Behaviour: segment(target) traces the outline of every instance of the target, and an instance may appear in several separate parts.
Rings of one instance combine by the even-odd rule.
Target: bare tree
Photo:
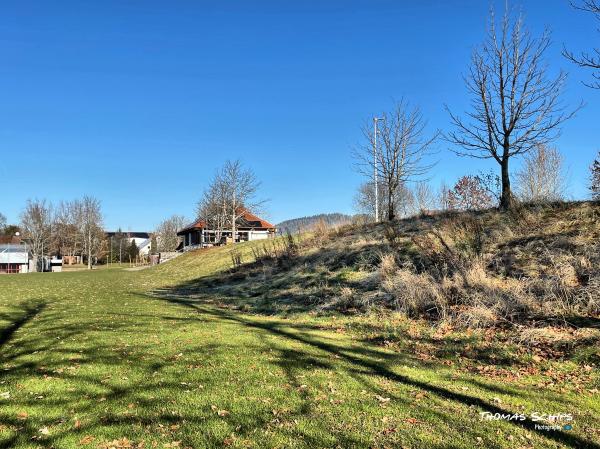
[[[178,215],[173,215],[159,224],[155,232],[158,251],[162,252],[169,251],[175,251],[179,243],[179,239],[177,233],[185,224],[185,217]]]
[[[28,200],[24,209],[20,216],[21,222],[20,226],[25,240],[29,243],[33,256],[34,271],[38,271],[40,263],[43,268],[43,257],[45,252],[49,246],[51,235],[52,213],[52,205],[44,200],[39,200]]]
[[[82,239],[83,251],[87,258],[87,263],[88,269],[92,269],[94,258],[97,257],[102,245],[104,238],[104,234],[102,226],[102,215],[100,201],[92,196],[85,196],[80,200],[76,201],[74,205],[76,218],[80,235]]]
[[[216,231],[216,240],[220,242],[220,236],[225,229],[231,229],[232,239],[235,243],[237,233],[236,229],[239,218],[247,211],[257,211],[265,202],[255,199],[260,183],[252,170],[244,168],[240,160],[230,161],[229,159],[215,175],[198,204],[197,209],[198,216],[204,219]]]
[[[236,238],[236,232],[237,220],[244,214],[246,210],[252,210],[256,211],[263,203],[263,201],[257,201],[256,196],[260,183],[251,169],[244,168],[240,160],[231,161],[227,160],[223,168],[222,176],[226,186],[229,197],[229,211],[231,219],[232,240],[235,244]]]
[[[422,181],[417,183],[416,184],[414,189],[415,207],[417,213],[427,213],[435,208],[435,196],[430,186],[427,182]]]
[[[514,204],[509,175],[509,161],[514,157],[525,154],[541,144],[547,144],[557,138],[560,132],[560,125],[573,116],[575,112],[566,112],[559,100],[567,75],[562,71],[552,80],[548,76],[544,55],[550,44],[550,34],[547,30],[540,38],[532,38],[528,31],[524,29],[522,17],[512,20],[506,11],[498,29],[492,12],[488,35],[482,47],[473,52],[470,70],[464,81],[472,97],[473,108],[464,119],[454,114],[446,107],[456,130],[446,135],[447,140],[459,148],[454,150],[459,155],[485,159],[492,158],[500,165],[502,185],[500,205],[502,209],[509,209]]]
[[[380,114],[382,118],[377,138],[380,145],[374,160],[373,151],[376,137],[372,129],[368,126],[364,126],[363,133],[367,143],[364,147],[355,152],[356,166],[359,172],[370,178],[375,171],[387,194],[387,219],[391,221],[397,216],[397,200],[396,196],[399,192],[399,187],[408,183],[419,181],[431,168],[434,164],[425,162],[426,158],[432,153],[432,147],[439,133],[435,133],[430,137],[425,137],[425,129],[427,124],[418,108],[410,108],[407,102],[403,100],[398,103],[392,112]]]
[[[205,191],[197,206],[197,217],[204,219],[207,223],[215,232],[215,242],[221,242],[223,231],[227,228],[230,218],[228,206],[229,190],[227,183],[226,183],[221,169],[215,174],[208,187]]]
[[[81,250],[82,246],[82,238],[78,230],[78,206],[77,201],[62,202],[56,207],[53,219],[52,232],[52,249],[58,255],[64,255],[73,256]]]
[[[367,182],[360,185],[354,197],[354,208],[358,213],[367,215],[373,218],[375,217],[375,191],[373,182]],[[415,202],[413,192],[402,183],[397,189],[396,193],[392,196],[396,202],[394,207],[399,217],[406,217],[414,213],[415,209]],[[387,202],[389,198],[385,184],[380,183],[378,187],[377,192],[379,199],[380,210],[388,210]]]
[[[3,233],[7,222],[6,219],[6,218],[1,212],[0,215],[0,233]]]
[[[538,145],[534,150],[525,156],[524,163],[520,171],[517,172],[517,192],[520,199],[527,202],[542,202],[555,201],[564,199],[566,190],[566,176],[564,168],[564,158],[557,148],[551,147],[544,145]]]
[[[449,200],[449,188],[445,181],[442,181],[437,191],[437,200],[436,205],[439,210],[444,211],[450,209]]]
[[[579,66],[579,67],[591,69],[593,71],[592,76],[595,80],[590,83],[583,83],[587,86],[596,89],[600,89],[600,46],[587,52],[583,52],[576,54],[564,48],[563,51],[563,55],[572,62]],[[591,13],[592,13],[596,19],[600,21],[600,1],[596,0],[583,0],[582,3],[570,3],[577,9]]]
[[[592,164],[590,168],[590,188],[592,195],[592,199],[596,200],[600,200],[600,151],[597,157]]]

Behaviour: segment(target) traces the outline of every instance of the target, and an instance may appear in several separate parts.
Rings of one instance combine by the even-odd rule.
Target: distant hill
[[[328,213],[326,214],[321,214],[310,216],[302,217],[286,220],[276,225],[277,228],[280,233],[287,233],[285,232],[295,233],[302,230],[309,230],[322,220],[329,226],[339,225],[349,223],[352,221],[353,217],[354,216],[340,213]]]

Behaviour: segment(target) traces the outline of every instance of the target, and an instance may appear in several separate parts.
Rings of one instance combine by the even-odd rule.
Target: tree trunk
[[[511,209],[514,205],[514,199],[511,190],[509,172],[509,165],[508,167],[509,157],[504,157],[501,162],[501,173],[502,189],[500,205],[500,210],[507,210]]]
[[[233,190],[232,201],[232,243],[235,244],[236,242],[236,200],[235,189]]]
[[[393,195],[393,189],[389,188],[388,189],[388,221],[390,221],[394,220],[395,216],[394,206]]]
[[[92,232],[88,231],[88,269],[90,270],[92,269],[91,258],[91,233]]]

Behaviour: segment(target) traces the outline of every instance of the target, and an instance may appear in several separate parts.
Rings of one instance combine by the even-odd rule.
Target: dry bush
[[[484,306],[475,306],[466,308],[457,314],[453,321],[459,327],[476,329],[474,328],[485,328],[497,325],[500,319],[495,310]]]
[[[239,268],[242,264],[242,253],[236,249],[232,249],[230,252],[231,260],[232,258],[233,268],[235,269]]]
[[[393,277],[396,273],[398,269],[395,259],[393,254],[389,253],[381,255],[381,260],[379,268],[379,272],[382,280],[384,282],[388,280]]]
[[[399,269],[393,275],[389,275],[383,280],[382,287],[383,291],[390,295],[394,307],[411,317],[428,316],[440,319],[445,319],[448,314],[447,301],[439,283],[432,277],[425,273],[416,274],[406,269]]]

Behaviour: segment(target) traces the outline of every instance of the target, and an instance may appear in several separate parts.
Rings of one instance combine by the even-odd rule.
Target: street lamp
[[[383,118],[374,117],[374,129],[373,152],[373,171],[375,203],[375,222],[379,222],[379,209],[378,186],[377,163],[377,144],[378,126],[378,122],[385,119]]]

